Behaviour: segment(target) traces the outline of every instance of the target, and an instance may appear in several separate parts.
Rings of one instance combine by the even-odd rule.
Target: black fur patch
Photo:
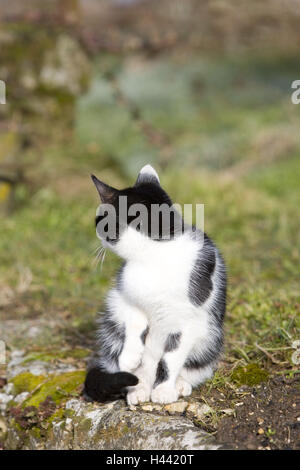
[[[219,260],[218,269],[219,273],[222,280],[222,284],[220,284],[218,289],[215,293],[215,296],[213,304],[213,312],[214,316],[220,327],[222,326],[226,310],[226,294],[227,276],[225,264],[222,256],[218,252],[218,262]]]
[[[145,344],[147,335],[148,335],[149,331],[149,327],[148,325],[141,335],[141,340],[143,344]]]
[[[223,334],[220,330],[220,336],[216,337],[212,347],[207,349],[203,355],[193,356],[187,358],[184,364],[184,368],[192,370],[199,369],[209,365],[215,360],[217,359],[222,350],[223,346]]]
[[[180,341],[181,336],[181,332],[177,332],[179,333],[171,334],[169,335],[166,341],[164,349],[164,352],[170,352],[178,348]]]
[[[138,381],[137,377],[130,373],[126,372],[119,372],[111,374],[98,367],[93,367],[88,371],[85,382],[84,387],[83,395],[87,401],[95,400],[93,401],[103,402],[110,401],[125,397],[126,393],[126,387],[136,385]]]
[[[166,363],[164,359],[161,359],[158,364],[158,365],[156,373],[156,377],[154,385],[154,388],[161,383],[165,382],[168,378],[168,368]]]
[[[187,358],[184,364],[184,367],[191,370],[194,370],[202,368],[208,365],[211,361],[198,357],[200,358],[196,358],[192,357],[194,358]]]
[[[189,291],[189,297],[192,303],[197,306],[201,305],[208,299],[213,287],[212,282],[212,276],[214,272],[216,262],[215,247],[212,241],[204,233],[204,244],[201,250],[193,268],[190,280]]]

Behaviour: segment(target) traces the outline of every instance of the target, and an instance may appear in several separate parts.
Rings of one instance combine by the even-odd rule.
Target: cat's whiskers
[[[96,252],[96,254],[93,260],[92,259],[92,264],[96,269],[97,267],[97,266],[101,258],[101,256],[104,250],[104,247],[100,246],[98,247],[97,247],[94,253]]]
[[[98,246],[93,250],[92,251],[93,256],[96,252],[98,252],[102,247],[100,246],[102,245]]]
[[[106,254],[106,249],[104,249],[102,253],[102,256],[100,266],[100,273],[102,270],[102,268]]]
[[[94,252],[95,253],[96,251],[96,254],[92,262],[93,265],[96,271],[97,268],[99,264],[100,266],[100,270],[101,272],[104,261],[106,253],[106,249],[102,246],[98,246]]]

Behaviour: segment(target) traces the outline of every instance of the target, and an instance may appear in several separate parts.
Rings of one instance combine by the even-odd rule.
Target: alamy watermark
[[[291,88],[296,90],[292,93],[291,97],[291,100],[293,104],[299,104],[300,102],[300,80],[294,80],[291,85]]]
[[[193,237],[198,239],[200,243],[204,238],[204,204],[174,204],[170,206],[166,203],[160,204],[149,204],[137,203],[128,205],[127,196],[119,196],[117,208],[114,204],[101,204],[97,210],[96,214],[97,232],[100,238],[111,242],[116,241],[125,229],[129,227],[147,236],[153,240],[171,240],[184,233],[189,232],[193,232]]]
[[[6,85],[4,81],[2,80],[0,80],[0,104],[6,104]]]

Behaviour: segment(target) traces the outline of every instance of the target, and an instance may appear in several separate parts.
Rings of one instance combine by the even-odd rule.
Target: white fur
[[[140,174],[146,174],[151,176],[157,179],[158,182],[160,182],[159,177],[157,173],[153,167],[149,164],[147,164],[140,170]]]

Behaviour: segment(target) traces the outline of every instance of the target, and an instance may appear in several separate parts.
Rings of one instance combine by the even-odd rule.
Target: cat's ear
[[[139,186],[140,184],[147,183],[151,183],[155,184],[160,185],[160,182],[159,177],[157,173],[151,165],[147,164],[140,171],[138,177],[136,181],[135,186]]]
[[[96,176],[92,175],[91,176],[91,177],[95,185],[100,197],[102,202],[104,203],[108,203],[109,202],[117,195],[119,191],[116,189],[99,180]]]

